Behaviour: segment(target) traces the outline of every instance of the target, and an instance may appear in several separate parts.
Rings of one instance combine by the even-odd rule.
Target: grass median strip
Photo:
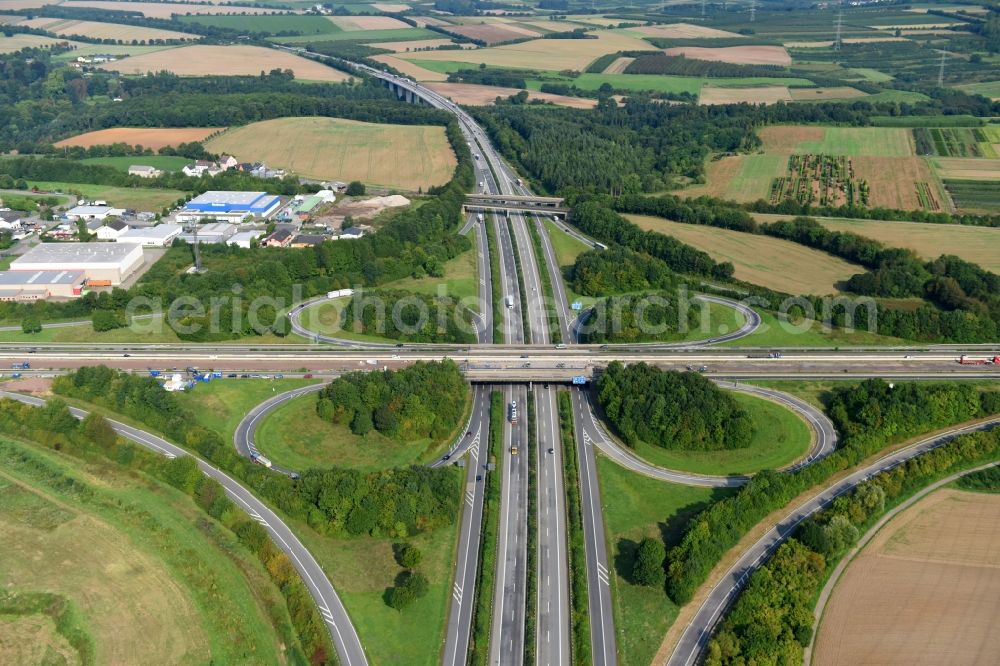
[[[490,222],[483,225],[486,231],[491,274],[492,311],[493,315],[493,342],[497,343],[504,342],[503,333],[503,309],[501,304],[502,292],[500,264],[495,225],[496,219],[494,215],[490,213]]]
[[[564,481],[568,519],[567,524],[569,545],[568,550],[568,562],[570,578],[570,598],[572,617],[571,627],[572,637],[571,647],[573,664],[584,665],[591,663],[591,641],[588,604],[588,592],[579,478],[571,400],[569,392],[559,392],[559,412],[561,440],[563,447]]]
[[[485,475],[483,520],[474,614],[469,658],[468,662],[473,666],[484,666],[488,663],[489,637],[494,589],[500,503],[500,477],[499,458],[495,455],[501,445],[504,416],[503,396],[500,392],[494,391],[491,396],[489,442],[489,462],[495,463],[497,467]]]
[[[567,342],[563,339],[558,320],[558,308],[562,306],[556,299],[546,254],[543,247],[543,243],[537,225],[534,221],[525,220],[532,240],[536,257],[540,265],[540,277],[544,293],[545,303],[553,305],[551,311],[546,305],[546,318],[549,331],[554,333],[555,342]],[[553,326],[553,317],[555,321]]]
[[[513,226],[509,216],[506,220],[508,232],[510,236],[512,250],[515,262],[516,277],[518,288],[521,307],[521,319],[524,341],[527,345],[533,343],[532,334],[531,330],[527,305],[528,303],[524,283],[521,259],[519,249],[515,237]]]

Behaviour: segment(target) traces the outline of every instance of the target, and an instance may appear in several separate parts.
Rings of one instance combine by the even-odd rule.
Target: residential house
[[[24,214],[18,211],[14,211],[9,209],[2,209],[0,212],[0,231],[13,231],[20,230],[22,225],[22,217]]]
[[[319,246],[323,241],[330,240],[328,236],[308,234],[301,234],[294,237],[290,243],[290,247],[297,248],[306,248]]]
[[[204,175],[213,176],[224,171],[216,163],[204,160],[198,160],[192,165],[187,165],[182,168],[182,172],[186,175],[193,177],[200,177]]]
[[[112,219],[96,230],[96,235],[99,240],[110,241],[117,241],[119,237],[130,229],[129,225],[120,219]]]
[[[358,227],[349,227],[344,229],[343,229],[337,237],[337,239],[356,239],[361,238],[364,234],[364,230]]]
[[[269,247],[288,247],[291,243],[293,239],[293,233],[287,229],[278,229],[264,239],[261,243],[262,246]]]
[[[219,160],[218,165],[223,171],[229,170],[238,166],[238,162],[233,156],[229,155],[222,155]]]

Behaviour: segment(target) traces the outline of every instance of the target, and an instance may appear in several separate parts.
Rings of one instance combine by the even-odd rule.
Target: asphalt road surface
[[[310,592],[329,631],[340,662],[345,666],[361,666],[368,662],[359,638],[346,611],[328,578],[312,555],[283,521],[261,501],[230,476],[199,458],[195,457],[202,472],[222,484],[228,497],[251,517],[265,528],[277,547],[288,556]],[[186,451],[155,435],[108,418],[109,423],[119,435],[168,458],[191,455]],[[40,407],[45,401],[41,399],[0,390],[0,396]],[[86,411],[70,407],[71,414],[81,419],[87,415]]]
[[[962,434],[989,429],[1000,423],[1000,417],[984,423],[963,428],[956,428],[930,438],[925,439],[887,455],[843,479],[828,486],[797,507],[742,554],[725,575],[713,588],[681,636],[668,661],[669,666],[690,666],[699,662],[713,632],[752,574],[794,531],[801,522],[816,512],[828,506],[837,498],[878,473],[888,470],[912,458],[944,444]]]

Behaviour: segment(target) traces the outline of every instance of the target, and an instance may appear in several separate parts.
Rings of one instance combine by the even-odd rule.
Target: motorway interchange
[[[593,663],[617,664],[615,631],[609,580],[611,571],[594,449],[636,473],[667,482],[714,487],[742,485],[747,477],[715,477],[665,470],[638,459],[603,430],[584,391],[559,385],[575,374],[588,374],[607,359],[642,360],[677,368],[706,364],[714,379],[731,388],[777,401],[801,416],[814,432],[813,448],[792,470],[834,451],[837,434],[824,414],[805,402],[779,392],[732,381],[756,377],[858,377],[867,375],[911,377],[996,375],[980,367],[956,367],[954,350],[788,353],[780,361],[749,359],[747,353],[692,345],[652,345],[606,349],[574,345],[574,321],[547,230],[538,214],[512,211],[508,215],[470,216],[461,233],[476,233],[481,314],[477,324],[479,344],[467,348],[403,347],[378,364],[393,367],[420,359],[457,358],[473,382],[473,407],[467,428],[451,450],[435,466],[465,462],[466,487],[442,661],[448,666],[467,663],[475,603],[492,605],[489,664],[522,664],[526,642],[533,642],[537,664],[570,664],[571,630],[563,456],[575,456],[579,471]],[[96,362],[127,368],[200,363],[226,370],[293,369],[305,360],[331,374],[357,368],[380,349],[379,345],[323,339],[346,349],[331,351],[312,347],[251,351],[222,347],[38,347],[35,366],[64,368]],[[900,449],[807,499],[740,556],[723,579],[711,591],[681,635],[668,664],[696,664],[721,616],[752,572],[787,537],[799,522],[868,478],[962,433],[956,430]],[[266,528],[303,577],[328,627],[340,661],[351,666],[368,663],[364,647],[332,585],[315,560],[284,522],[234,479],[200,460],[202,471],[221,482],[232,499]],[[529,389],[533,404],[536,450],[536,590],[528,590],[529,435],[527,418],[504,419],[500,469],[501,506],[498,534],[482,534],[491,391],[501,391],[508,416],[514,404],[523,416],[528,412]],[[459,106],[411,81],[360,65],[351,65],[456,115],[475,158],[476,178],[486,194],[531,194],[495,151],[482,129]],[[234,445],[242,456],[255,456],[255,430],[264,417],[283,403],[321,388],[319,383],[275,396],[249,411],[235,432]],[[494,598],[476,600],[480,547],[484,539],[497,539]],[[190,454],[165,440],[122,423],[111,424],[123,436],[170,458]],[[557,393],[571,390],[575,451],[561,447]],[[554,350],[541,270],[550,272],[558,331],[567,348]],[[499,328],[492,322],[493,279],[499,282],[501,295],[516,295],[504,309]],[[755,312],[745,308],[745,328],[701,345],[730,341],[751,333],[760,321]],[[499,275],[491,275],[486,225],[490,225],[499,251]],[[526,636],[526,603],[534,596],[535,633]],[[545,268],[540,268],[529,226],[540,236]],[[7,345],[0,356],[20,359],[25,349]],[[300,327],[299,317],[312,301],[291,312],[293,325]],[[0,391],[1,395],[39,405],[39,400]],[[295,474],[295,470],[273,467],[274,473]]]

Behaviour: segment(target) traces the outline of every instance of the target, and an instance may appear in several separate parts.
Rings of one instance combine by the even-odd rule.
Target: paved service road
[[[885,456],[824,489],[797,507],[742,554],[721,580],[716,584],[698,610],[692,621],[684,630],[668,662],[669,666],[689,666],[698,663],[711,636],[727,609],[735,600],[751,575],[794,531],[800,523],[814,513],[828,506],[837,498],[878,473],[891,469],[907,460],[940,446],[960,435],[990,429],[1000,423],[1000,417],[979,424],[963,428],[956,428],[920,441]]]
[[[199,458],[195,457],[202,472],[220,483],[224,488],[228,497],[251,517],[265,528],[278,548],[288,556],[309,590],[329,631],[340,662],[346,666],[360,666],[368,663],[359,638],[344,607],[327,577],[311,554],[282,520],[262,502],[243,486],[227,474]],[[119,435],[168,458],[191,455],[186,451],[155,435],[108,418],[109,423]],[[42,406],[45,400],[0,390],[0,396],[36,406]],[[81,419],[87,415],[86,411],[70,407],[71,414]]]

